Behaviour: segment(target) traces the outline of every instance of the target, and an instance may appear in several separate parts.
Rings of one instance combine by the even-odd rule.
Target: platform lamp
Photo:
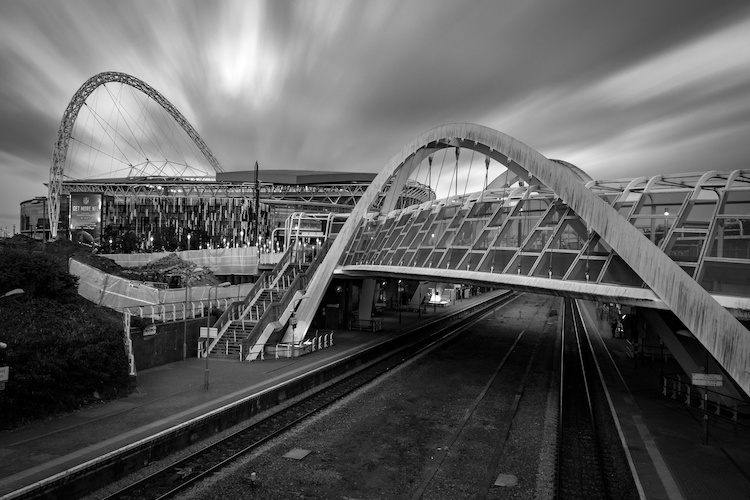
[[[205,346],[205,350],[204,354],[206,360],[204,382],[204,390],[208,390],[209,384],[209,352],[208,350],[210,342],[210,324],[211,302],[211,290],[216,288],[216,297],[218,297],[218,287],[226,287],[231,284],[228,282],[223,282],[223,283],[210,287],[208,293],[208,301],[207,322]]]
[[[187,341],[186,343],[187,335],[187,311],[189,300],[189,277],[186,276],[184,286],[185,284],[185,298],[183,320],[183,360],[185,360],[187,356]],[[204,270],[200,267],[196,267],[193,272],[201,272]],[[190,235],[188,235],[188,240],[189,242]]]
[[[399,324],[401,324],[402,320],[402,310],[401,312],[402,306],[401,288],[402,280],[400,279],[398,280],[397,291],[397,298],[399,310]]]
[[[186,357],[187,349],[187,341],[186,343],[187,335],[187,309],[189,301],[189,284],[186,277],[185,288],[185,298],[183,320],[183,360],[185,360],[187,356]]]

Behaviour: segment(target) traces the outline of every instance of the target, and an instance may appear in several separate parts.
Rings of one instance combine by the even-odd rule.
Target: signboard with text
[[[712,374],[696,373],[692,373],[692,384],[698,386],[723,386],[723,376],[720,374]]]
[[[218,328],[216,328],[200,327],[200,338],[217,338],[218,334]]]
[[[100,243],[101,235],[102,205],[102,195],[89,193],[71,193],[70,198],[70,216],[69,225],[71,233],[71,239],[78,242],[91,245]]]

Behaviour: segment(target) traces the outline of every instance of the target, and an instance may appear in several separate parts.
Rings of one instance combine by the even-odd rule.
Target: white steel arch
[[[411,170],[426,156],[438,149],[457,146],[485,154],[505,165],[527,183],[538,182],[550,189],[611,246],[614,250],[640,277],[663,302],[689,329],[733,378],[745,392],[750,393],[750,332],[680,267],[615,210],[587,187],[577,172],[545,157],[530,147],[511,137],[495,130],[479,125],[461,123],[446,125],[430,130],[403,148],[374,179],[335,240],[308,287],[307,300],[302,301],[297,313],[298,321],[294,340],[302,340],[318,307],[322,292],[328,285],[346,247],[361,220],[371,208],[372,203],[391,179],[395,177],[391,188],[401,189]],[[388,213],[390,200],[395,199],[398,194],[389,192],[381,213]]]
[[[56,238],[60,211],[59,200],[62,189],[63,171],[72,130],[79,112],[86,100],[98,87],[107,83],[117,82],[125,84],[142,92],[155,101],[177,122],[193,141],[214,169],[218,172],[224,172],[218,161],[198,133],[181,113],[160,93],[148,84],[137,78],[127,74],[118,72],[104,72],[96,75],[87,80],[75,93],[63,114],[53,155],[48,186],[48,205],[51,234],[52,238]]]

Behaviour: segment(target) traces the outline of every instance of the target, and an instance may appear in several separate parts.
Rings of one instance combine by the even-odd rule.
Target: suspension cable
[[[471,170],[473,165],[473,161],[475,152],[472,148],[472,154],[471,156],[469,170],[466,179],[463,196],[465,197],[468,186],[468,184],[471,174]]]

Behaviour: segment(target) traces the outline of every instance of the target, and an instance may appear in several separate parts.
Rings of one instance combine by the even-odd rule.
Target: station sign
[[[200,338],[217,338],[218,334],[218,328],[200,327]]]
[[[692,380],[692,384],[698,386],[723,386],[723,375],[719,374],[692,373],[691,376]]]

